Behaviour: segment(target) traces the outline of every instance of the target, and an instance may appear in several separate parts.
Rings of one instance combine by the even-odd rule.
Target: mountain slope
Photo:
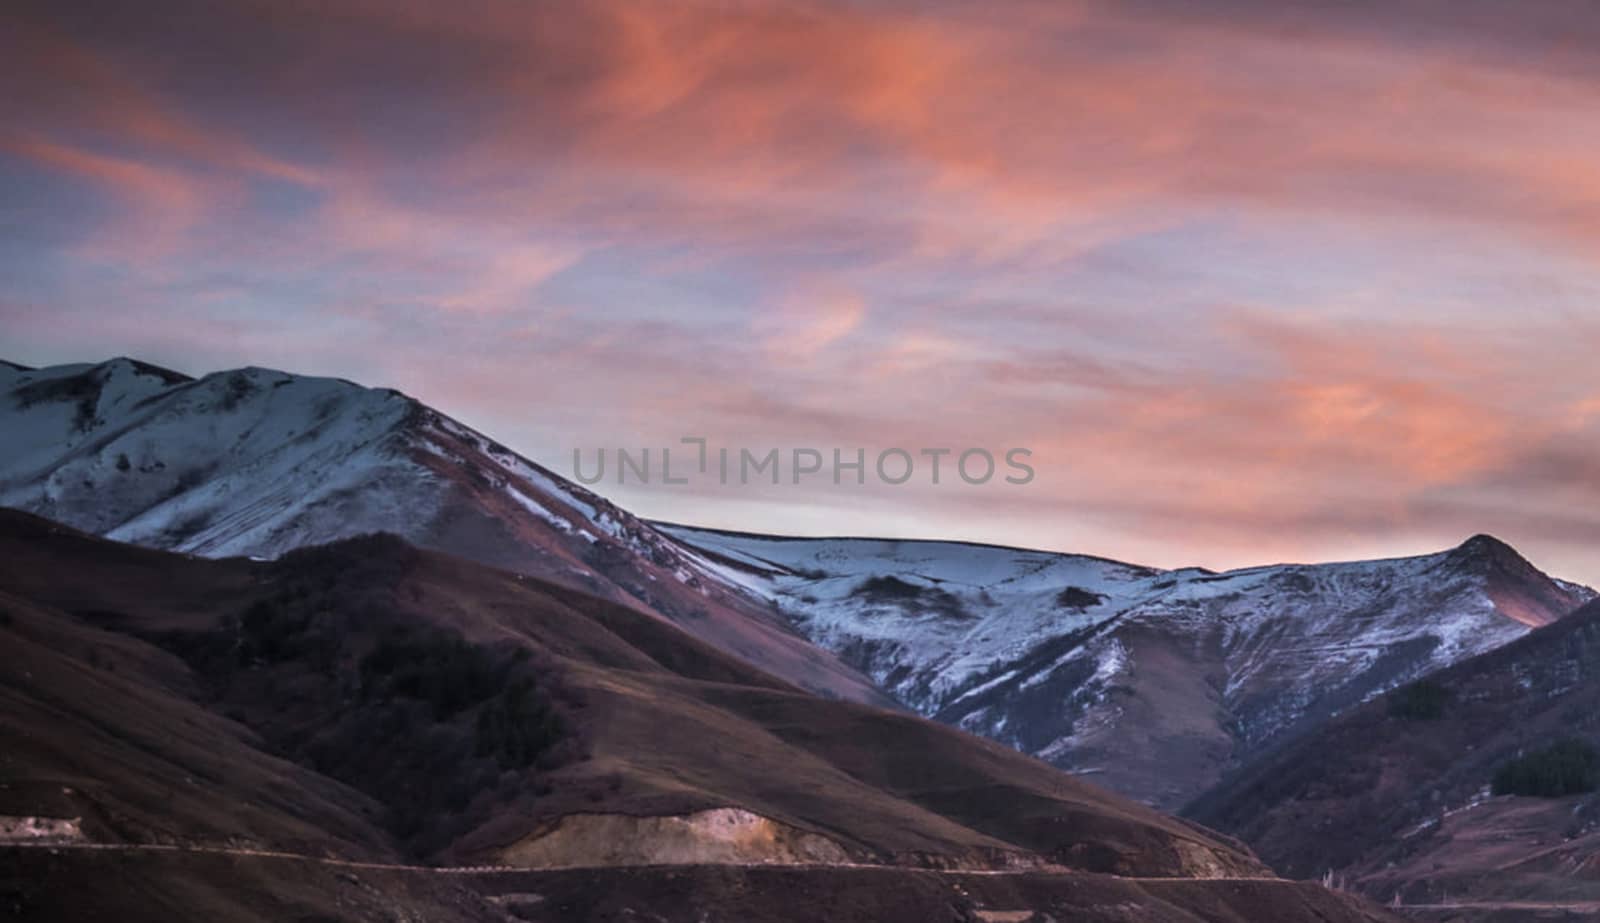
[[[1600,853],[1600,794],[1578,794],[1549,799],[1490,794],[1495,770],[1513,758],[1573,737],[1600,746],[1600,602],[1593,602],[1565,618],[1501,648],[1428,676],[1419,686],[1367,704],[1282,747],[1190,806],[1188,814],[1244,836],[1283,871],[1302,876],[1334,870],[1360,889],[1386,901],[1398,893],[1404,902],[1600,902],[1595,856]]]
[[[161,733],[164,725],[269,748],[300,767],[314,767],[364,795],[331,787],[326,804],[384,805],[388,837],[373,836],[374,820],[309,803],[292,811],[317,829],[351,829],[329,843],[346,854],[500,859],[544,857],[559,844],[562,860],[607,845],[552,821],[572,818],[678,816],[733,807],[815,835],[814,847],[859,861],[974,865],[1055,863],[1134,875],[1267,874],[1254,859],[1197,828],[1096,789],[1004,747],[910,715],[811,696],[645,613],[526,577],[423,551],[382,536],[299,550],[273,563],[189,558],[91,538],[24,514],[0,512],[0,590],[7,602],[7,635],[45,660],[72,661],[48,670],[8,658],[7,685],[21,704],[7,716],[72,713],[83,726],[43,720],[17,725],[16,763],[100,777],[77,791],[139,789],[142,777],[99,772],[88,741],[189,767],[197,780],[233,787],[251,774],[205,768],[229,753],[188,749],[191,735]],[[174,810],[110,798],[103,832],[112,839],[159,840]],[[198,834],[282,847],[287,835],[219,811]],[[501,752],[502,730],[552,729],[526,751]],[[507,729],[497,723],[519,685],[526,713]],[[319,784],[301,779],[269,785],[315,796]],[[195,708],[222,711],[239,726],[201,718]],[[431,809],[418,829],[405,813],[418,805]],[[469,783],[456,802],[453,782]]]
[[[855,666],[921,713],[1007,743],[1074,772],[1099,772],[1105,785],[1159,806],[1179,807],[1270,745],[1398,683],[1504,644],[1558,618],[1594,594],[1550,579],[1493,537],[1480,536],[1441,554],[1381,561],[1260,567],[1218,574],[1196,568],[1162,571],[1091,557],[945,542],[779,538],[658,524],[662,531],[698,549],[724,577],[772,600],[801,632]]]
[[[33,870],[15,882],[0,873],[0,890],[32,906],[82,909],[88,896],[131,886],[121,867],[147,867],[138,886],[155,907],[191,911],[195,875],[214,893],[285,861],[262,851],[400,865],[422,861],[586,868],[582,882],[565,884],[561,919],[602,919],[605,901],[638,877],[617,868],[665,864],[785,866],[815,877],[785,887],[795,894],[824,883],[835,866],[884,865],[890,887],[907,887],[931,869],[1013,870],[1047,891],[1109,875],[1171,880],[1159,899],[1165,920],[1224,919],[1205,907],[1288,907],[1286,919],[1368,920],[1378,915],[1311,886],[1275,881],[1258,861],[1226,839],[1102,791],[1001,746],[907,714],[815,697],[727,655],[652,615],[544,582],[374,537],[298,551],[275,562],[198,559],[103,541],[27,515],[0,512],[0,638],[31,656],[0,663],[0,815],[74,828],[44,861],[28,846],[5,867]],[[449,918],[500,919],[498,912],[434,887],[414,899],[449,903]],[[797,919],[804,905],[771,893],[764,919]],[[1246,878],[1226,900],[1191,879]],[[326,901],[325,886],[318,873],[306,877],[304,901]],[[140,852],[141,843],[181,846],[166,858]],[[916,919],[849,910],[836,919]],[[1107,893],[1158,900],[1112,881]],[[1124,919],[1086,906],[1083,920]],[[230,856],[232,871],[211,864],[219,849]],[[701,907],[667,919],[698,919]]]
[[[203,555],[276,556],[294,548],[376,530],[392,531],[417,544],[536,576],[662,616],[712,644],[802,688],[850,700],[911,708],[1080,773],[1098,773],[1106,785],[1157,806],[1178,807],[1271,745],[1389,687],[1511,640],[1588,599],[1591,591],[1549,579],[1508,547],[1485,535],[1442,554],[1389,561],[1253,568],[1219,575],[1195,568],[1167,572],[1090,557],[951,543],[839,539],[789,540],[647,523],[397,392],[252,368],[194,379],[128,359],[31,371],[0,366],[0,423],[12,438],[0,444],[0,501],[112,538]]]
[[[549,579],[663,615],[723,648],[810,690],[859,701],[891,704],[868,680],[799,637],[762,602],[709,576],[698,558],[639,519],[398,392],[250,367],[195,379],[131,360],[30,370],[0,366],[0,505],[23,509],[114,539],[209,556],[275,556],[297,547],[374,531],[390,531],[418,544]]]

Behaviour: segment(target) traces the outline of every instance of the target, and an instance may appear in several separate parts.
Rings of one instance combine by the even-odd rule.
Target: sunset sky
[[[569,476],[574,447],[659,446],[693,434],[730,446],[1032,448],[1032,484],[738,487],[596,487],[641,515],[759,531],[959,538],[1087,552],[1157,565],[1225,566],[1424,552],[1491,531],[1558,575],[1600,583],[1600,7],[1588,2],[1016,2],[947,3],[720,0],[8,3],[0,26],[0,356],[32,366],[131,355],[194,374],[251,364],[398,387]]]

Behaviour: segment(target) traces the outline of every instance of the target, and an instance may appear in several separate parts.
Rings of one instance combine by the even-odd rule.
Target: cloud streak
[[[159,1],[150,5],[21,3],[1,35],[0,180],[28,195],[0,250],[15,285],[1,308],[12,359],[46,361],[146,349],[187,368],[262,362],[403,386],[555,463],[575,444],[641,444],[693,432],[777,444],[1032,444],[1044,468],[1027,501],[966,492],[785,497],[626,495],[644,512],[756,528],[874,528],[866,512],[903,530],[1219,565],[1282,557],[1411,550],[1492,529],[1592,581],[1593,472],[1598,397],[1589,374],[1600,285],[1600,119],[1600,18],[1584,5],[1402,2],[1364,11],[1234,0],[1225,18],[1176,3],[637,2],[280,3]]]

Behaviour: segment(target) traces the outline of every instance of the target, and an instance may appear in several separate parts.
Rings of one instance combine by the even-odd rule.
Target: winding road
[[[0,841],[0,850],[9,848],[66,851],[114,851],[218,855],[308,862],[332,867],[381,871],[399,871],[449,875],[512,874],[616,868],[680,868],[710,866],[804,870],[827,870],[843,868],[908,872],[955,876],[997,876],[1062,873],[1093,875],[1135,882],[1164,882],[1185,881],[1298,884],[1284,879],[1269,877],[1226,877],[1202,878],[1125,876],[1089,872],[1058,866],[1006,869],[949,869],[866,863],[693,862],[614,865],[600,864],[527,867],[511,866],[441,866],[389,863],[328,857],[274,850],[195,845],[100,843],[42,839]]]

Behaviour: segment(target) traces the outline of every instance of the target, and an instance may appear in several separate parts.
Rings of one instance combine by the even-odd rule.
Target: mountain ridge
[[[777,542],[868,542],[943,545],[1000,551],[1055,555],[1092,560],[1123,567],[1167,574],[1189,572],[1209,577],[1271,569],[1403,561],[1480,547],[1501,549],[1525,561],[1526,557],[1509,542],[1491,533],[1476,533],[1449,547],[1429,551],[1372,558],[1354,558],[1319,561],[1289,559],[1218,569],[1197,565],[1183,565],[1168,567],[1141,564],[1114,557],[1046,547],[1019,545],[977,540],[839,533],[797,534],[698,525],[674,520],[649,518],[645,521],[658,528],[724,536],[731,538],[763,540]],[[1551,580],[1596,592],[1586,585],[1551,576]]]
[[[1185,808],[1184,814],[1241,835],[1286,874],[1307,875],[1332,870],[1361,892],[1385,901],[1397,894],[1407,903],[1442,902],[1447,896],[1487,906],[1497,901],[1600,902],[1600,888],[1594,887],[1594,857],[1600,849],[1600,797],[1592,793],[1545,797],[1494,793],[1494,774],[1507,761],[1569,738],[1600,745],[1600,723],[1591,704],[1600,692],[1600,601],[1592,601],[1565,617],[1500,647],[1428,675],[1411,696],[1401,689],[1339,717],[1274,751]]]
[[[1258,918],[1352,922],[1387,919],[1378,909],[1310,883],[1281,881],[1235,841],[1114,795],[997,744],[903,712],[812,696],[648,612],[377,534],[297,550],[274,561],[202,558],[109,541],[23,512],[0,509],[0,637],[21,655],[0,661],[5,698],[0,819],[55,832],[63,843],[0,841],[0,893],[19,911],[71,919],[105,916],[116,894],[132,919],[164,919],[206,904],[209,919],[252,919],[252,901],[291,919],[508,919],[493,899],[558,889],[559,903],[516,918],[550,920],[626,918],[646,906],[661,920],[703,920],[707,899],[747,909],[741,919],[805,919],[819,889],[830,894],[829,919],[901,923],[1020,918],[1037,910],[1102,923],[1125,922],[1129,901],[1172,923]],[[845,895],[830,889],[866,874],[874,886]],[[685,907],[684,880],[699,882]]]
[[[1592,590],[1547,577],[1506,543],[1483,534],[1431,555],[1321,564],[1260,565],[1220,572],[1194,567],[1163,570],[1092,555],[923,539],[784,537],[645,521],[401,392],[253,367],[193,377],[126,358],[0,375],[0,420],[16,437],[0,449],[0,501],[106,536],[194,554],[274,557],[297,546],[388,530],[420,545],[549,580],[657,615],[785,680],[821,694],[916,711],[991,738],[1160,806],[1176,808],[1274,742],[1408,679],[1505,642],[1594,596]]]
[[[663,530],[713,556],[729,577],[771,598],[804,634],[856,666],[918,711],[998,739],[1075,772],[1104,771],[1107,785],[1159,805],[1176,808],[1280,736],[1422,673],[1501,644],[1593,598],[1593,590],[1551,580],[1507,544],[1484,534],[1432,554],[1365,561],[1254,566],[1216,573],[1198,568],[1163,570],[1088,556],[945,542],[774,537],[662,525]],[[1174,749],[1129,740],[1161,728],[1185,744]],[[1210,768],[1175,783],[1172,767],[1198,763]]]
[[[191,380],[133,360],[119,359],[96,365],[74,365],[14,373],[0,385],[12,400],[2,420],[13,437],[0,451],[0,504],[35,512],[97,534],[188,553],[272,557],[297,547],[373,531],[391,531],[420,544],[537,575],[658,613],[816,692],[892,705],[871,683],[799,637],[762,602],[708,577],[692,554],[611,503],[396,390],[365,388],[342,379],[302,377],[256,367],[219,372]]]

